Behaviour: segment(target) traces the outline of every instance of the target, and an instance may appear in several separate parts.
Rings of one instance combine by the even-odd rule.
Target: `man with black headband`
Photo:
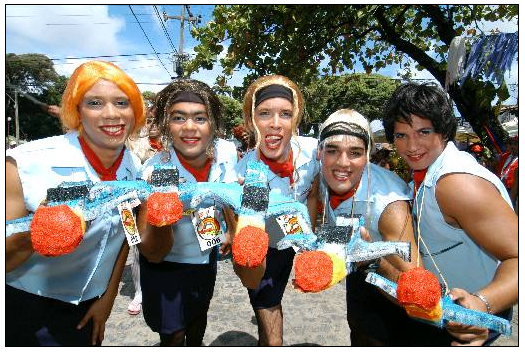
[[[140,212],[138,221],[142,242],[139,246],[140,254],[141,285],[143,293],[143,309],[145,321],[152,330],[159,333],[162,346],[200,346],[206,329],[208,308],[213,294],[217,270],[217,248],[215,240],[222,240],[220,234],[224,234],[227,240],[223,242],[219,250],[224,255],[230,252],[221,209],[216,209],[213,200],[207,200],[194,209],[185,212],[181,220],[170,226],[154,226],[147,224],[144,210]],[[216,132],[219,128],[221,104],[214,92],[205,83],[188,79],[178,79],[158,93],[155,106],[155,122],[160,131],[163,151],[157,153],[144,164],[141,170],[141,178],[147,179],[156,165],[169,165],[177,167],[180,177],[187,182],[223,182],[228,173],[232,172],[237,160],[237,152],[234,144],[216,137]],[[197,229],[202,228],[202,223],[209,223],[212,217],[215,224],[220,224],[220,229],[215,228],[206,236],[214,236],[212,241],[197,235]],[[189,204],[184,204],[186,210]]]
[[[303,96],[297,85],[285,77],[277,75],[259,77],[248,88],[243,103],[244,123],[249,131],[255,131],[257,142],[256,148],[248,153],[240,160],[235,169],[237,176],[243,177],[249,161],[260,160],[269,166],[268,181],[271,190],[307,205],[311,219],[314,225],[317,212],[317,204],[318,164],[315,158],[317,142],[314,138],[297,136],[296,132],[303,113],[304,103]],[[289,224],[298,219],[292,215],[267,219],[265,225],[269,238],[268,254],[262,264],[254,268],[235,266],[236,272],[242,282],[248,289],[251,304],[254,310],[258,325],[259,345],[279,346],[283,344],[283,316],[281,303],[291,270],[295,253],[293,249],[277,250],[277,242],[286,235],[290,228]]]
[[[347,226],[362,215],[366,218],[366,231],[362,230],[363,237],[371,237],[371,241],[412,241],[412,258],[415,258],[413,232],[408,200],[410,195],[407,185],[395,174],[370,162],[369,157],[373,145],[368,120],[354,110],[343,109],[335,112],[321,125],[317,157],[320,161],[321,173],[321,200],[324,206],[323,219],[328,225]],[[401,324],[409,319],[403,309],[397,306],[382,295],[377,288],[365,282],[365,271],[374,270],[393,281],[397,281],[398,274],[415,266],[415,262],[405,262],[397,256],[389,256],[372,263],[363,263],[361,269],[348,275],[346,279],[347,297],[347,318],[351,333],[351,346],[399,345],[397,330],[405,328]]]

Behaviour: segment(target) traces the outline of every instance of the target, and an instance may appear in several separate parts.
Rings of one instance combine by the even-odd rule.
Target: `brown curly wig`
[[[172,143],[172,138],[169,129],[169,117],[167,113],[178,93],[186,91],[195,93],[204,101],[206,108],[207,114],[210,119],[211,125],[211,132],[214,137],[207,149],[207,153],[210,158],[214,157],[214,147],[217,133],[222,130],[223,126],[222,116],[222,104],[213,90],[205,83],[197,80],[185,78],[179,78],[172,82],[157,94],[154,106],[154,123],[158,126],[161,135],[160,140],[166,152]]]

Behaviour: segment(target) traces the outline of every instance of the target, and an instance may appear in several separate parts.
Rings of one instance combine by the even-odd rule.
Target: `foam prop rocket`
[[[268,166],[260,162],[250,162],[247,167],[245,185],[209,182],[191,183],[179,183],[178,169],[168,166],[156,166],[152,174],[150,183],[142,180],[134,181],[106,181],[95,183],[89,181],[81,182],[66,182],[47,191],[47,205],[39,207],[35,213],[26,217],[6,222],[6,236],[16,233],[30,230],[34,249],[42,255],[53,256],[66,254],[75,249],[82,239],[85,229],[85,223],[116,207],[120,203],[134,199],[147,200],[147,218],[149,223],[156,226],[162,226],[175,223],[181,218],[183,208],[195,208],[206,199],[213,198],[230,207],[239,215],[238,233],[233,242],[234,255],[240,264],[253,267],[259,265],[265,257],[268,245],[268,237],[264,230],[265,217],[291,213],[300,213],[309,223],[308,210],[302,203],[296,202],[269,189],[267,183]]]
[[[6,222],[6,237],[18,232],[31,231],[31,239],[33,247],[37,253],[46,256],[55,256],[67,254],[74,250],[82,240],[86,227],[85,223],[95,219],[104,213],[113,209],[123,202],[128,201],[149,199],[147,207],[147,221],[156,226],[161,226],[174,223],[182,217],[182,204],[179,199],[177,189],[179,183],[178,170],[159,168],[152,173],[150,183],[142,180],[136,181],[106,181],[95,183],[90,181],[76,182],[65,182],[56,187],[47,190],[46,205],[38,207],[34,214]]]
[[[259,266],[265,258],[268,248],[269,238],[265,230],[265,218],[285,214],[300,214],[306,222],[303,231],[312,234],[308,211],[305,205],[280,194],[275,190],[270,190],[267,183],[268,166],[261,162],[251,160],[247,165],[244,184],[242,186],[237,183],[213,183],[207,182],[195,184],[182,184],[179,188],[180,196],[184,203],[188,200],[191,207],[195,207],[206,198],[213,198],[222,203],[231,207],[238,216],[238,222],[232,246],[233,260],[239,265],[253,268]]]
[[[369,242],[362,240],[359,228],[364,225],[364,218],[360,217],[358,223],[354,226],[320,226],[314,234],[303,233],[285,236],[278,244],[279,250],[293,246],[298,248],[301,253],[295,257],[294,271],[295,275],[294,283],[297,288],[304,292],[318,292],[326,289],[341,281],[349,273],[356,270],[356,263],[376,259],[387,255],[396,254],[406,261],[410,261],[410,242],[397,242],[385,241]],[[352,235],[348,241],[350,231]]]
[[[457,304],[451,299],[449,295],[442,296],[442,290],[438,280],[433,274],[422,268],[415,268],[401,274],[397,284],[375,273],[369,273],[366,278],[366,281],[378,287],[396,299],[405,309],[408,315],[414,318],[435,326],[443,328],[447,321],[455,322],[466,325],[471,325],[490,329],[510,337],[512,331],[511,324],[507,320],[491,314],[465,308]]]

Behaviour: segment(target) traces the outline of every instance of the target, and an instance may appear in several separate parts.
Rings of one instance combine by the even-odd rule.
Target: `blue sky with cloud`
[[[54,59],[56,71],[69,76],[77,65],[90,59],[71,59],[83,57],[143,54],[150,55],[118,56],[103,59],[113,61],[139,83],[140,90],[158,91],[175,75],[171,58],[172,46],[164,32],[161,23],[162,21],[176,50],[179,46],[180,21],[176,20],[160,21],[153,5],[123,5],[17,5],[5,5],[6,53],[40,53]],[[216,77],[222,70],[217,64],[212,70],[201,70],[191,76],[200,80],[213,85]],[[202,25],[212,19],[213,5],[190,5],[193,16],[202,15]],[[496,27],[505,32],[513,32],[518,29],[517,23],[500,23],[486,24],[481,23],[482,29],[487,31]],[[164,11],[169,15],[181,15],[181,5],[156,5],[161,17]],[[191,36],[187,27],[184,36],[184,52],[193,53],[193,47],[198,44]],[[512,84],[518,82],[518,63],[516,59],[511,71],[505,74],[505,79]],[[240,85],[247,70],[235,71],[228,84],[233,86]],[[390,66],[377,72],[390,77],[397,77],[400,66]],[[426,71],[413,70],[414,78],[432,79],[431,75]],[[512,98],[508,103],[515,103],[517,96],[517,90],[511,92]],[[135,20],[135,15],[143,27],[145,35]],[[149,45],[147,35],[154,49]],[[153,52],[159,53],[159,59]]]

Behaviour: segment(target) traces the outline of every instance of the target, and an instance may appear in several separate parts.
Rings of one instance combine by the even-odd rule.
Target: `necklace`
[[[417,245],[417,256],[416,267],[419,267],[420,251],[420,242],[422,243],[426,250],[432,262],[443,282],[445,286],[445,294],[449,294],[449,287],[447,282],[438,266],[433,257],[431,251],[430,251],[420,233],[420,224],[422,217],[422,212],[424,203],[425,195],[425,189],[426,188],[422,182],[421,186],[415,196],[416,219]],[[418,208],[417,196],[422,192],[421,202]]]

